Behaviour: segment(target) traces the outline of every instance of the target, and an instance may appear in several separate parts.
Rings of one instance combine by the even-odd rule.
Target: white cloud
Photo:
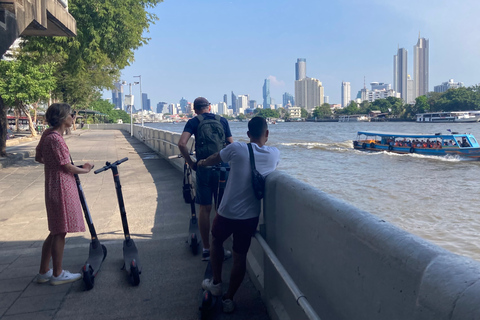
[[[271,86],[278,87],[283,87],[285,86],[285,82],[283,80],[279,80],[274,76],[270,75],[266,78],[270,80],[270,82]]]

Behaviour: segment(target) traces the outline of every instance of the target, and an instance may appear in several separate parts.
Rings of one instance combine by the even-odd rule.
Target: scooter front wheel
[[[82,268],[83,274],[83,279],[87,291],[92,289],[94,286],[94,280],[95,278],[93,274],[93,270],[91,266],[88,264],[87,264]]]
[[[134,286],[138,286],[140,282],[140,273],[137,265],[135,260],[134,259],[131,263],[130,268],[130,275],[132,279],[132,282]]]

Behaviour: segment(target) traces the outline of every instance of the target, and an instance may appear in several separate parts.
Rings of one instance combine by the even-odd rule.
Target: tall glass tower
[[[265,79],[263,87],[263,108],[265,109],[270,108],[271,103],[270,90],[270,81],[269,79]]]
[[[237,104],[237,97],[233,92],[232,90],[231,94],[231,98],[232,102],[231,106],[232,106],[233,113],[238,113],[237,107],[236,102]]]
[[[296,79],[294,80],[301,80],[305,78],[306,78],[306,59],[304,58],[298,58],[295,66],[296,68]]]
[[[414,47],[414,70],[413,74],[414,86],[414,93],[416,97],[424,95],[428,92],[429,88],[429,40],[424,38],[420,38],[419,34],[418,42]]]
[[[403,48],[399,48],[396,55],[394,57],[394,90],[398,93],[400,93],[401,97],[405,101],[403,102],[408,102],[408,96],[407,91],[408,93],[407,81],[408,77],[407,68],[407,51]]]

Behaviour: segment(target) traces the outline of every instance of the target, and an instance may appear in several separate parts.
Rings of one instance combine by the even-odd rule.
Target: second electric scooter
[[[88,206],[86,202],[85,196],[78,174],[74,174],[81,204],[90,234],[91,234],[91,242],[89,248],[89,255],[87,260],[85,264],[82,268],[83,280],[85,284],[86,290],[91,290],[94,286],[94,281],[107,254],[107,250],[105,246],[100,244],[91,216]],[[71,160],[72,165],[74,165],[72,158]]]
[[[127,157],[112,163],[106,161],[106,165],[100,169],[97,170],[93,173],[97,174],[110,169],[112,170],[120,211],[124,233],[125,239],[123,243],[124,268],[127,272],[129,277],[131,280],[133,285],[136,286],[140,284],[141,265],[139,260],[138,251],[133,239],[131,239],[129,231],[125,207],[123,198],[118,170],[117,166],[129,159]]]

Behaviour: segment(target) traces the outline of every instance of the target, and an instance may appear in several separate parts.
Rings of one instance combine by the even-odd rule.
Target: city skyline
[[[262,88],[265,79],[270,79],[270,97],[276,101],[281,101],[285,92],[294,93],[295,63],[300,57],[308,62],[307,76],[320,80],[331,103],[341,103],[341,81],[351,82],[352,99],[363,86],[365,76],[367,83],[374,82],[392,83],[392,57],[396,48],[401,47],[412,50],[419,33],[431,41],[429,68],[429,91],[433,91],[433,87],[453,78],[469,86],[479,83],[477,75],[480,68],[476,62],[476,54],[480,49],[479,37],[474,31],[479,23],[474,17],[475,8],[480,8],[480,4],[472,1],[465,1],[460,4],[444,3],[440,6],[433,6],[428,2],[407,0],[399,4],[374,0],[368,3],[341,0],[336,2],[321,4],[314,1],[224,1],[214,0],[200,3],[189,0],[165,1],[153,10],[160,18],[145,36],[150,37],[149,43],[135,51],[135,61],[122,72],[121,80],[133,83],[135,75],[142,74],[142,91],[147,92],[154,106],[161,101],[176,103],[184,96],[190,103],[198,96],[204,96],[213,103],[221,102],[225,93],[228,97],[228,105],[232,105],[229,92],[250,96],[251,100],[263,101]],[[204,23],[197,22],[199,15],[215,17]],[[290,22],[301,17],[303,22],[301,26]],[[139,97],[139,86],[133,86],[133,94]],[[332,14],[318,18],[318,13],[326,11]],[[266,18],[262,13],[266,10],[271,13]],[[110,98],[112,93],[108,91],[103,97]],[[413,67],[406,71],[413,77]],[[243,42],[243,46],[232,45]],[[409,60],[413,62],[413,51]],[[287,20],[278,19],[283,15]]]

